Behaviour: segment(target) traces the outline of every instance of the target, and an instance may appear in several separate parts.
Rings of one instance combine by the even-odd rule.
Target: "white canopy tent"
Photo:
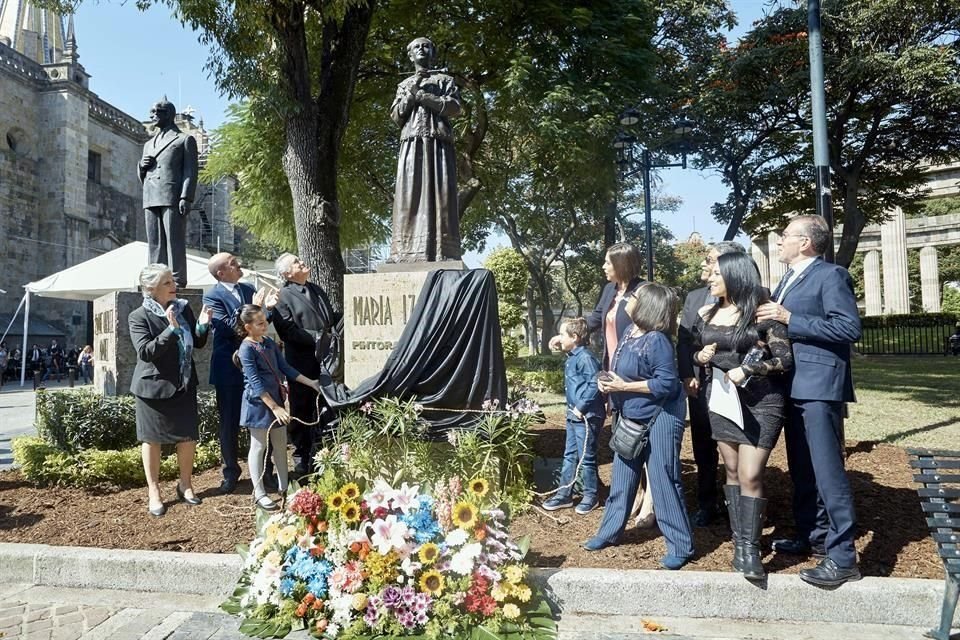
[[[25,307],[24,316],[22,353],[26,359],[31,294],[39,296],[73,300],[92,301],[104,295],[118,291],[136,291],[139,286],[139,274],[147,259],[148,245],[144,242],[136,241],[28,284],[24,285],[25,293],[20,305],[11,320],[12,324],[21,307]],[[187,253],[187,287],[206,290],[214,286],[217,282],[207,269],[208,258]],[[246,269],[243,280],[258,288],[262,285],[278,288],[278,278],[274,276]],[[21,366],[21,387],[24,383],[26,367]]]

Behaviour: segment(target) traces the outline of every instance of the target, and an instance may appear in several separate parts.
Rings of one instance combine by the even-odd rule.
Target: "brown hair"
[[[645,282],[641,284],[629,294],[637,300],[632,308],[631,319],[637,327],[645,332],[658,331],[671,337],[675,335],[677,330],[677,315],[679,304],[679,298],[672,288],[656,283]]]
[[[243,339],[248,336],[245,325],[251,323],[256,315],[256,314],[264,312],[260,306],[252,304],[246,304],[241,307],[238,316],[238,320],[235,329],[235,331],[239,338]]]
[[[613,268],[615,276],[619,282],[628,283],[637,277],[641,270],[641,256],[639,250],[632,244],[624,242],[620,242],[612,245],[608,248],[606,253],[609,258]]]
[[[577,344],[581,345],[586,343],[589,332],[585,319],[581,317],[563,319],[561,323],[559,329],[568,336],[577,338]]]

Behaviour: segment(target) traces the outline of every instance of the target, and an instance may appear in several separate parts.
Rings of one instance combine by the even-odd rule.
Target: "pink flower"
[[[394,493],[390,485],[381,479],[378,479],[375,484],[373,490],[363,496],[368,508],[371,513],[375,512],[381,508],[389,509],[389,503]]]
[[[396,515],[392,514],[383,519],[378,519],[373,522],[372,527],[374,532],[371,538],[371,542],[377,549],[378,553],[384,555],[394,548],[400,549],[405,545],[408,532],[408,528],[406,524],[398,521]]]
[[[419,507],[418,497],[419,493],[419,485],[413,485],[411,488],[405,481],[399,489],[395,490],[393,494],[393,508],[401,510],[405,515],[411,510]]]

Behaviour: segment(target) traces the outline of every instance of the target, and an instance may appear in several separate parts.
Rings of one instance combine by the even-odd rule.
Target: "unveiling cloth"
[[[320,378],[326,400],[334,410],[353,406],[378,397],[391,396],[415,400],[423,406],[422,418],[430,424],[430,436],[441,437],[447,430],[469,427],[482,417],[479,413],[460,413],[459,409],[481,410],[485,401],[498,400],[500,408],[505,405],[507,394],[506,375],[503,357],[496,288],[492,273],[482,268],[468,271],[438,270],[430,272],[404,330],[381,371],[350,390],[325,375]]]

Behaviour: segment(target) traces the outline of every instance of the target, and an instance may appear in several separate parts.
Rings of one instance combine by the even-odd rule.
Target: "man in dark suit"
[[[157,131],[153,138],[145,143],[142,158],[138,166],[138,174],[143,187],[143,204],[148,245],[148,264],[157,263],[167,264],[174,272],[177,285],[182,288],[187,285],[186,251],[186,218],[195,195],[198,170],[198,156],[197,143],[192,136],[182,133],[174,123],[176,111],[174,105],[164,98],[151,108],[150,114]]]
[[[316,284],[308,281],[310,268],[293,254],[284,253],[275,262],[277,272],[284,280],[273,315],[273,322],[279,336],[284,343],[284,355],[290,365],[309,378],[316,379],[324,369],[322,362],[331,356],[330,344],[336,344],[338,323],[342,335],[342,314],[335,313],[325,291]],[[291,416],[303,422],[292,422],[290,428],[291,440],[294,446],[295,473],[302,475],[313,472],[313,447],[315,434],[322,435],[325,424],[321,423],[316,429],[303,424],[317,421],[317,391],[303,385],[291,385],[290,394]],[[327,362],[328,372],[336,367],[336,362]],[[336,359],[339,354],[333,353],[331,358]],[[321,402],[321,411],[326,404]]]
[[[239,348],[240,340],[235,331],[240,308],[245,304],[256,304],[271,310],[276,303],[276,293],[255,292],[251,285],[239,282],[243,275],[239,260],[225,251],[213,256],[208,260],[208,270],[218,282],[212,289],[203,296],[203,302],[210,310],[212,327],[214,332],[209,381],[215,388],[220,422],[219,438],[223,467],[223,480],[220,486],[221,493],[233,493],[240,475],[240,469],[238,461],[238,441],[240,426],[240,415],[244,383],[242,371],[233,364],[233,354]]]
[[[677,349],[678,367],[688,399],[691,439],[695,463],[697,468],[697,489],[698,509],[693,518],[693,525],[700,527],[708,526],[716,516],[717,502],[717,485],[718,451],[716,442],[712,437],[707,406],[705,383],[705,369],[693,361],[693,330],[699,309],[705,305],[715,303],[717,299],[709,294],[709,287],[705,286],[689,292],[685,299],[678,331]],[[701,265],[700,281],[707,282],[720,254],[745,253],[744,247],[737,242],[723,241],[711,245]],[[735,498],[728,496],[727,502],[735,508]]]
[[[801,579],[819,586],[836,586],[848,581],[860,579],[854,543],[855,515],[852,491],[844,468],[843,403],[855,401],[850,364],[850,345],[861,336],[861,325],[851,279],[846,269],[824,261],[822,257],[832,243],[832,233],[821,216],[803,215],[792,219],[780,239],[780,260],[789,266],[769,303],[762,305],[757,312],[758,321],[773,319],[786,324],[793,348],[794,367],[785,433],[789,467],[794,486],[794,511],[797,539],[775,540],[773,549],[779,553],[809,554],[818,551],[825,555],[817,567],[800,571]]]

